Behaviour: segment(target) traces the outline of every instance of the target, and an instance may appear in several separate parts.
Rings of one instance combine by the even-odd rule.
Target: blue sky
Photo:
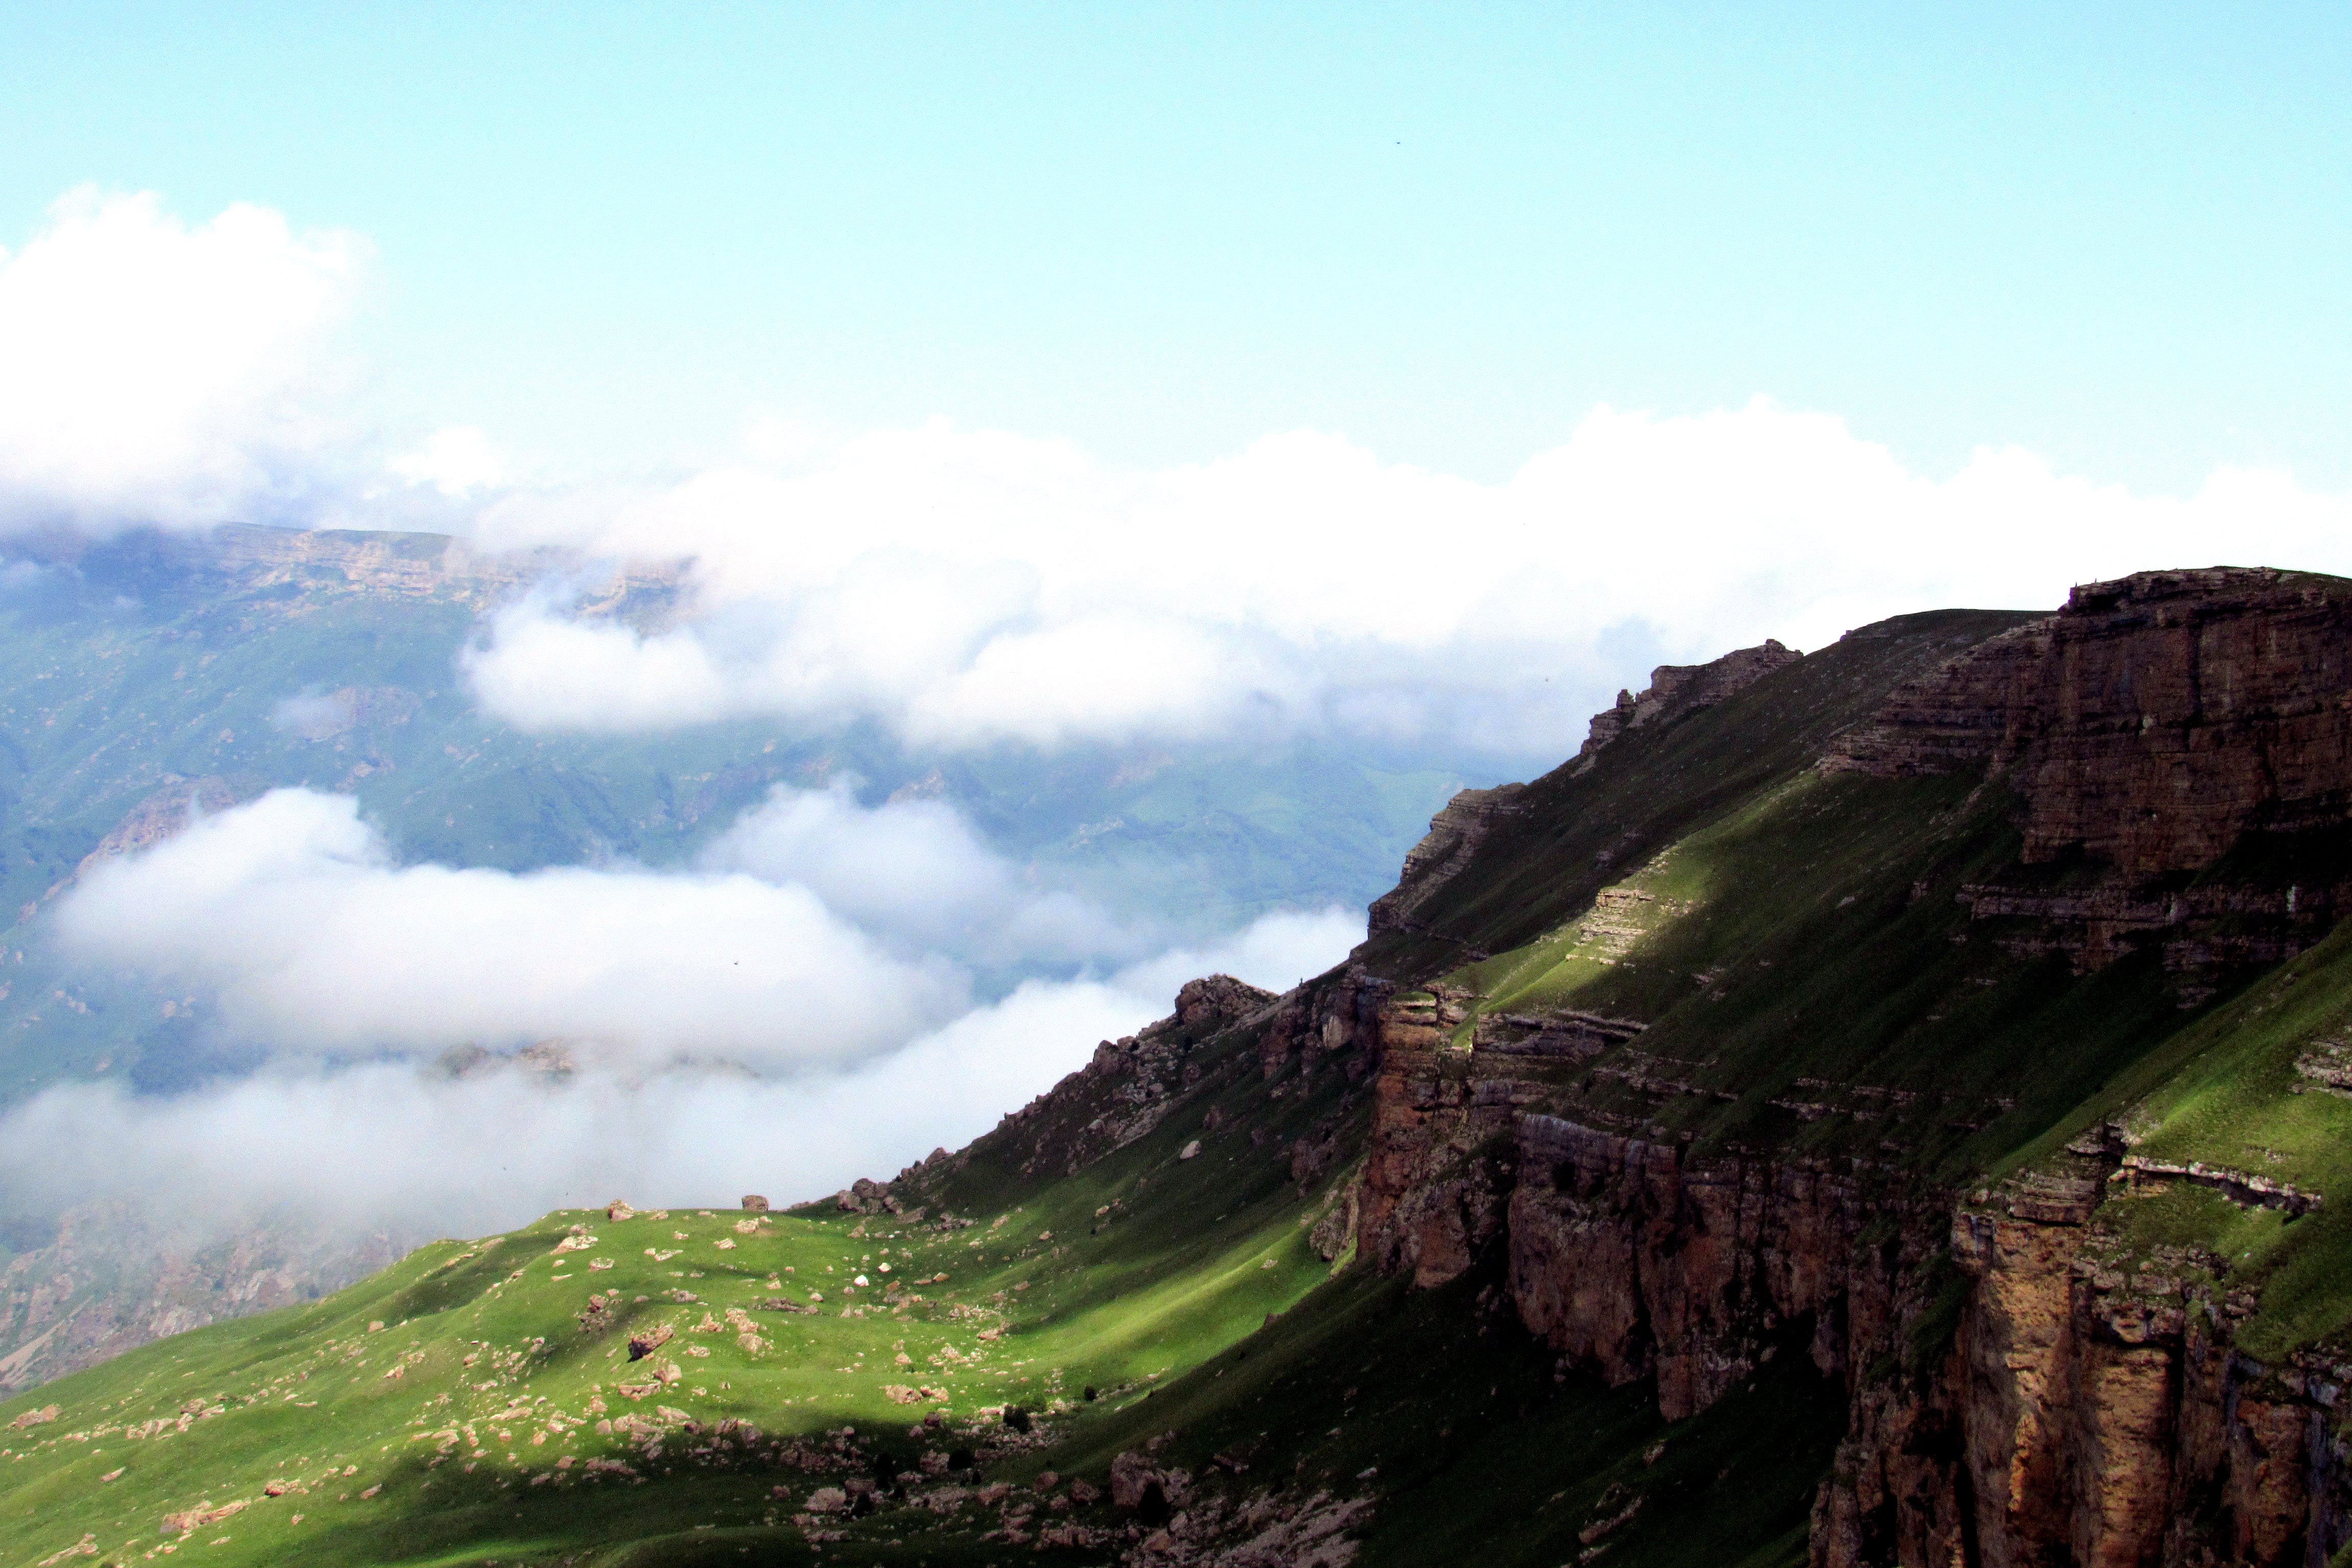
[[[2053,606],[2078,582],[2221,560],[2352,572],[2352,324],[2346,310],[2352,20],[2336,9],[973,5],[40,5],[0,6],[0,546],[20,529],[205,528],[227,520],[452,529],[479,546],[692,563],[675,624],[573,616],[559,583],[500,605],[453,671],[488,716],[528,731],[645,733],[753,717],[806,734],[866,722],[937,756],[1327,742],[1501,777],[1572,755],[1594,710],[1651,670],[1775,637],[1810,650],[1880,616],[1948,605]],[[879,999],[890,1016],[793,1014],[820,1033],[889,1046],[868,1077],[762,1089],[589,1074],[568,1115],[635,1130],[618,1144],[549,1119],[530,1184],[483,1181],[465,1152],[516,1114],[493,1096],[454,1109],[399,1068],[250,1079],[215,1100],[55,1100],[49,1138],[0,1127],[19,1173],[304,1192],[323,1148],[379,1162],[367,1189],[433,1195],[451,1174],[520,1205],[612,1191],[581,1150],[688,1190],[741,1191],[723,1162],[803,1148],[807,1191],[969,1134],[941,1119],[1015,1103],[1211,968],[1281,982],[1336,958],[1360,927],[1345,912],[1274,915],[1216,946],[984,1004],[903,973],[941,906],[1044,945],[1065,918],[967,824],[841,796],[778,797],[734,826],[744,858],[683,879],[568,867],[541,881],[388,863],[348,798],[282,796],[213,818],[202,841],[156,853],[90,918],[114,962],[199,974],[231,1022],[309,1063],[348,1044],[573,1034],[575,1013],[431,977],[462,964],[611,976],[725,1044],[730,996],[765,1030],[777,1015],[715,940],[662,967],[699,930],[778,929],[785,992]],[[532,910],[543,898],[646,959],[583,968]],[[597,912],[653,910],[667,949]],[[450,951],[448,933],[489,929],[522,945]]]
[[[1835,415],[1925,475],[1950,472],[1980,443],[2022,443],[2063,470],[2157,492],[2190,490],[2217,462],[2258,461],[2327,490],[2351,485],[2352,333],[2344,258],[2352,253],[2352,19],[2339,7],[996,6],[83,6],[8,5],[0,69],[0,244],[21,246],[65,188],[152,189],[192,222],[241,199],[369,237],[379,259],[362,332],[390,405],[418,426],[467,423],[561,459],[694,460],[733,439],[752,407],[858,429],[931,417],[1066,439],[1108,462],[1147,466],[1216,457],[1275,430],[1336,431],[1382,457],[1491,481],[1561,439],[1598,403],[1678,415],[1740,405],[1754,395]]]

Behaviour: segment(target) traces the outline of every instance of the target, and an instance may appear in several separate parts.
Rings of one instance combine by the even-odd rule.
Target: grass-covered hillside
[[[1363,1122],[1367,1089],[1343,1070],[1266,1079],[1259,1060],[1263,1018],[1184,1043],[1179,1107],[1145,1136],[1069,1175],[1022,1178],[1013,1162],[1078,1126],[992,1134],[935,1184],[950,1209],[846,1215],[830,1203],[777,1215],[719,1210],[557,1213],[513,1235],[436,1244],[326,1301],[208,1328],[141,1349],[0,1405],[0,1561],[34,1563],[83,1547],[113,1563],[191,1552],[220,1563],[1108,1562],[1173,1528],[1274,1540],[1285,1561],[1341,1561],[1377,1519],[1367,1562],[1431,1563],[1475,1547],[1499,1563],[1550,1563],[1640,1487],[1690,1500],[1614,1527],[1656,1563],[1723,1563],[1727,1542],[1788,1559],[1836,1426],[1837,1400],[1817,1378],[1791,1373],[1685,1432],[1667,1434],[1644,1398],[1570,1375],[1516,1328],[1491,1273],[1430,1294],[1351,1268],[1324,1220],[1354,1173],[1345,1162],[1297,1182],[1297,1143]],[[1764,1455],[1748,1449],[1744,1425],[1771,1409],[1790,1440]],[[1113,1470],[1121,1453],[1147,1459],[1150,1479],[1120,1507]]]

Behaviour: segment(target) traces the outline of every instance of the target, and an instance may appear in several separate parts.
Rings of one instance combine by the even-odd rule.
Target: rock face
[[[2319,1363],[2268,1368],[2230,1347],[2230,1331],[2253,1310],[2251,1297],[2220,1292],[2204,1260],[2183,1257],[2131,1275],[2105,1266],[2095,1233],[2069,1220],[2033,1216],[2016,1204],[1962,1213],[1953,1229],[1953,1252],[1970,1286],[1951,1342],[1911,1377],[1856,1381],[1853,1429],[1814,1510],[1812,1561],[1822,1568],[1921,1561],[2022,1564],[2323,1563],[2352,1537],[2352,1484],[2342,1443],[2328,1428],[2348,1370]]]
[[[2058,615],[1990,640],[1903,690],[1829,765],[1884,774],[1984,769],[2016,788],[2027,802],[2022,861],[2032,866],[2078,851],[2135,878],[2205,868],[2247,833],[2338,825],[2352,817],[2352,582],[2268,569],[2150,573],[2076,588]]]
[[[1693,1162],[1676,1142],[1613,1134],[1512,1104],[1541,1095],[1541,1080],[1483,1076],[1512,1068],[1471,1052],[1415,1049],[1406,1020],[1384,1051],[1364,1194],[1363,1258],[1430,1287],[1455,1278],[1486,1245],[1507,1246],[1512,1300],[1528,1331],[1613,1384],[1648,1382],[1668,1420],[1704,1411],[1776,1354],[1801,1354],[1847,1387],[1853,1425],[1814,1510],[1812,1560],[1819,1568],[1871,1568],[1925,1562],[1993,1565],[2321,1562],[2352,1537],[2352,1465],[2326,1418],[2352,1378],[2352,1367],[2260,1365],[2229,1343],[2253,1302],[2216,1284],[2221,1260],[2177,1256],[2158,1274],[2109,1268],[2085,1220],[2120,1163],[2111,1159],[2082,1176],[2020,1179],[1984,1205],[1906,1184],[1895,1170],[1864,1162],[1742,1156]]]
[[[2187,973],[2289,957],[2309,946],[2352,904],[2352,887],[2322,872],[2273,884],[2202,874],[2250,837],[2286,835],[2352,822],[2352,582],[2254,568],[2146,574],[2077,588],[2061,613],[1989,640],[1900,690],[1874,721],[1844,738],[1822,766],[1884,776],[1980,771],[2022,798],[2019,873],[1964,894],[1978,918],[2031,921],[2042,936],[2011,934],[2010,944],[2066,951],[2079,970],[2097,969],[2141,945],[2161,946],[2168,967]],[[2097,874],[2053,883],[2035,868],[2081,863]]]
[[[1518,1180],[1509,1200],[1511,1286],[1524,1322],[1570,1357],[1596,1365],[1612,1384],[1654,1377],[1661,1414],[1676,1420],[1706,1407],[1748,1376],[1794,1325],[1823,1373],[1844,1371],[1849,1344],[1880,1338],[1902,1258],[1857,1248],[1855,1239],[1872,1216],[1901,1213],[1902,1202],[1853,1163],[1739,1158],[1686,1164],[1675,1144],[1612,1135],[1547,1115],[1524,1115],[1517,1124]]]
[[[1802,656],[1771,638],[1755,647],[1737,650],[1707,663],[1695,666],[1659,666],[1653,670],[1650,684],[1638,695],[1622,689],[1613,706],[1594,715],[1579,758],[1585,760],[1626,731],[1715,705],[1773,671],[1798,661]]]
[[[1446,1049],[1447,1036],[1468,1017],[1465,997],[1442,990],[1391,997],[1376,1014],[1381,1052],[1360,1215],[1360,1255],[1386,1272],[1412,1271],[1416,1285],[1428,1288],[1456,1278],[1501,1229],[1514,1167],[1507,1149],[1516,1113],[1513,1100],[1528,1093],[1507,1079],[1477,1078],[1466,1054]]]
[[[1492,789],[1466,789],[1459,792],[1433,817],[1429,832],[1407,853],[1398,887],[1369,906],[1370,931],[1410,929],[1412,912],[1432,894],[1465,868],[1497,820],[1515,813],[1526,786],[1510,783]]]
[[[1377,996],[1375,1105],[1360,1197],[1361,1257],[1427,1288],[1458,1277],[1489,1248],[1506,1249],[1512,1301],[1528,1330],[1615,1385],[1648,1382],[1670,1420],[1704,1411],[1775,1355],[1803,1355],[1847,1391],[1850,1430],[1814,1510],[1811,1555],[1817,1567],[2321,1564],[2352,1541],[2352,1447],[2333,1430],[2352,1369],[2316,1356],[2263,1365],[2233,1342],[2256,1300],[2224,1285],[2228,1261],[2168,1246],[2128,1259],[2097,1212],[2148,1182],[2197,1184],[2243,1209],[2310,1213],[2321,1198],[2257,1173],[2137,1159],[2113,1126],[1996,1185],[1952,1191],[1894,1163],[1739,1148],[1695,1159],[1683,1133],[1560,1112],[1594,1074],[1658,1073],[1633,1045],[1639,1022],[1577,1014],[1473,1016],[1476,997],[1438,986]],[[1840,738],[1823,769],[1885,776],[1973,773],[2016,795],[2019,862],[1958,895],[2003,948],[2068,952],[2084,970],[2153,942],[2174,971],[2279,960],[2316,942],[2352,899],[2290,856],[2276,886],[2228,857],[2251,839],[2352,823],[2352,583],[2268,570],[2155,573],[2077,589],[2062,612],[1989,640],[1901,689],[1872,721]],[[1517,796],[1458,798],[1415,852],[1390,907],[1402,919]],[[2320,1092],[2341,1092],[2343,1047],[2320,1041],[2294,1067]],[[1642,721],[1648,693],[1597,718],[1589,755]],[[1647,711],[1663,717],[1706,688],[1679,670]],[[1660,1078],[1662,1095],[1711,1091]],[[1825,1108],[1773,1100],[1804,1120]]]

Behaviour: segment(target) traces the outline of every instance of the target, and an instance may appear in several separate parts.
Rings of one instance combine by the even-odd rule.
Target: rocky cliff
[[[1883,774],[1978,771],[2008,783],[2026,802],[2021,861],[2036,866],[2077,852],[2136,879],[2210,867],[2250,831],[2273,834],[2343,825],[2352,805],[2352,582],[2263,569],[2148,573],[2076,588],[2059,614],[1991,640],[1901,690],[1874,721],[1833,751],[1828,765]]]
[[[1927,1028],[1975,1003],[1969,988],[2019,986],[1996,1035],[2038,1006],[2057,1020],[2073,1004],[2045,959],[2093,976],[2143,951],[2158,960],[2104,986],[2162,986],[2188,1009],[2322,941],[2347,897],[2331,869],[2352,814],[2352,583],[2289,573],[2219,569],[2151,574],[2078,589],[2061,612],[1983,640],[1895,689],[1871,719],[1822,744],[1816,781],[1779,784],[1742,830],[1751,836],[1950,777],[1969,794],[1931,794],[1933,828],[1859,848],[1867,874],[1823,914],[1801,882],[1759,883],[1745,903],[1720,889],[1639,928],[1602,959],[1570,929],[1437,979],[1406,972],[1377,1005],[1375,1099],[1360,1189],[1362,1257],[1431,1289],[1500,1252],[1519,1320],[1565,1358],[1612,1384],[1648,1384],[1664,1417],[1686,1419],[1750,1382],[1775,1356],[1801,1356],[1846,1390],[1850,1430],[1813,1511],[1815,1564],[2324,1563],[2352,1538],[2352,1449],[2336,1414],[2352,1366],[2325,1334],[2255,1356],[2242,1331],[2262,1310],[2263,1279],[2191,1233],[2232,1234],[2231,1216],[2321,1215],[2324,1194],[2277,1173],[2137,1152],[2145,1107],[2053,1144],[2074,1088],[2022,1110],[2034,1079],[1969,1103],[1957,1086],[1969,1045]],[[1806,1007],[1791,1006],[1758,921],[1792,922],[1790,946],[1830,977],[1857,956],[1818,945],[1835,911],[1907,874],[1910,889],[1855,931],[1915,928],[1908,965],[1873,982],[1910,987],[1867,1059],[1808,1068]],[[2332,1095],[2333,1036],[2294,1058],[2304,1083],[2272,1092]],[[2108,1049],[2147,1052],[2176,1028],[2151,1010]],[[1474,862],[1457,845],[1408,864],[1404,887]],[[1472,807],[1537,812],[1542,797],[1491,791]],[[1633,730],[1597,725],[1583,767]],[[1683,847],[1667,845],[1645,873],[1663,889]],[[1590,905],[1659,900],[1629,882]],[[1608,999],[1646,1001],[1652,1023],[1608,1010]],[[2192,989],[2161,979],[2164,966],[2213,982]],[[2002,956],[1968,958],[1979,931]],[[1845,984],[1847,1008],[1884,1005]]]
[[[1653,670],[1650,682],[1639,695],[1622,689],[1613,706],[1592,716],[1588,737],[1577,758],[1579,766],[1589,764],[1594,753],[1629,731],[1676,718],[1719,703],[1763,677],[1797,661],[1802,656],[1770,638],[1755,647],[1737,650],[1707,663],[1692,666],[1659,666]]]

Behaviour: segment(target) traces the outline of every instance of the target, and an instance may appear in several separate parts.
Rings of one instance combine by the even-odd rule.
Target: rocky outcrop
[[[1237,1023],[1263,1010],[1276,1000],[1276,994],[1224,974],[1214,974],[1187,982],[1176,995],[1172,1018],[1176,1032],[1192,1031]]]
[[[1843,742],[1827,766],[1888,775],[1984,768],[2016,789],[2026,804],[2022,860],[2032,866],[2079,852],[2135,878],[2202,869],[2248,833],[2338,826],[2352,819],[2352,581],[2263,568],[2150,573],[2076,588],[2058,615],[1987,641],[1899,691],[1874,721]]]
[[[1512,1297],[1528,1329],[1613,1384],[1649,1381],[1665,1418],[1693,1415],[1742,1384],[1775,1354],[1801,1353],[1848,1388],[1853,1425],[1815,1508],[1811,1556],[1818,1568],[1889,1568],[1899,1563],[2165,1565],[2323,1563],[2352,1537],[2352,1447],[2334,1432],[2334,1413],[2352,1371],[2320,1358],[2266,1367],[2234,1349],[2231,1336],[2256,1303],[2225,1284],[2225,1260],[2164,1246],[2134,1256],[2097,1220],[2108,1193],[2125,1193],[2136,1173],[2112,1147],[1960,1201],[1863,1162],[1733,1157],[1693,1161],[1675,1142],[1629,1138],[1530,1111],[1519,1114],[1505,1230]]]
[[[1622,689],[1613,706],[1592,716],[1588,738],[1577,756],[1589,765],[1593,754],[1629,731],[1711,707],[1778,669],[1798,661],[1803,656],[1769,638],[1758,647],[1736,650],[1710,662],[1691,666],[1659,666],[1653,670],[1650,683],[1639,695]]]
[[[2020,797],[2022,846],[2015,873],[1961,893],[1977,918],[2004,921],[2004,946],[2065,952],[2080,972],[2100,968],[2137,947],[2160,946],[2168,969],[2204,973],[2294,956],[2330,928],[2352,897],[2352,884],[2274,871],[2260,880],[2205,874],[2249,836],[2290,834],[2352,823],[2352,581],[2263,568],[2152,573],[2077,588],[2059,614],[1988,640],[1899,690],[1874,720],[1841,739],[1822,766],[1883,776],[1979,772]],[[2210,984],[2187,987],[2185,1003],[2210,994]]]
[[[1511,1080],[1474,1077],[1474,1053],[1448,1048],[1447,1037],[1468,1017],[1467,999],[1456,992],[1404,993],[1387,1001],[1379,1011],[1380,1057],[1359,1214],[1360,1256],[1385,1272],[1410,1272],[1420,1287],[1439,1285],[1460,1275],[1502,1228],[1514,1168],[1511,1139],[1516,1100],[1534,1091]]]
[[[976,1152],[1010,1163],[1026,1176],[1068,1174],[1152,1132],[1172,1111],[1192,1100],[1208,1078],[1194,1054],[1201,1044],[1239,1026],[1265,1024],[1282,1006],[1285,999],[1224,974],[1189,981],[1179,992],[1171,1015],[1121,1040],[1100,1042],[1088,1064],[1003,1119],[996,1129],[964,1153],[950,1157],[941,1151],[886,1184],[863,1181],[840,1195],[841,1206],[868,1212],[900,1212],[919,1203],[930,1203],[940,1180],[963,1168]],[[1252,1058],[1241,1058],[1227,1066],[1231,1071]]]
[[[1853,1426],[1815,1509],[1811,1557],[1818,1568],[1855,1568],[1892,1563],[2142,1565],[2324,1563],[2352,1537],[2352,1488],[2346,1445],[2331,1428],[2348,1369],[2318,1362],[2269,1368],[2231,1348],[2231,1336],[2254,1302],[2219,1283],[2221,1261],[2163,1247],[2137,1259],[2116,1257],[2097,1226],[2015,1204],[1964,1209],[1954,1225],[1952,1251],[1967,1287],[1954,1333],[1911,1373],[1867,1380],[1855,1392]]]
[[[2050,888],[1998,883],[1963,885],[1956,896],[1975,919],[2000,922],[1994,941],[2011,952],[2063,952],[2082,972],[2101,968],[2137,946],[2155,945],[2170,971],[2197,971],[2284,960],[2303,952],[2331,929],[2352,899],[2352,884],[2318,881],[2268,888],[2217,879],[2180,888],[2137,883],[2116,877],[2075,886]]]
[[[1429,832],[1407,853],[1397,887],[1369,906],[1369,931],[1412,929],[1412,912],[1467,866],[1497,821],[1518,811],[1526,785],[1508,784],[1490,789],[1466,789],[1459,792],[1433,817]]]
[[[1508,1204],[1511,1286],[1523,1322],[1571,1359],[1595,1367],[1613,1384],[1654,1377],[1662,1415],[1676,1420],[1713,1404],[1797,1331],[1823,1373],[1845,1373],[1851,1344],[1880,1339],[1902,1272],[1922,1259],[1905,1256],[1904,1236],[1917,1236],[1916,1216],[1885,1173],[1857,1163],[1733,1158],[1690,1163],[1675,1142],[1623,1137],[1534,1113],[1517,1121],[1518,1179]],[[1894,1246],[1864,1248],[1858,1240],[1871,1220],[1890,1219]]]

